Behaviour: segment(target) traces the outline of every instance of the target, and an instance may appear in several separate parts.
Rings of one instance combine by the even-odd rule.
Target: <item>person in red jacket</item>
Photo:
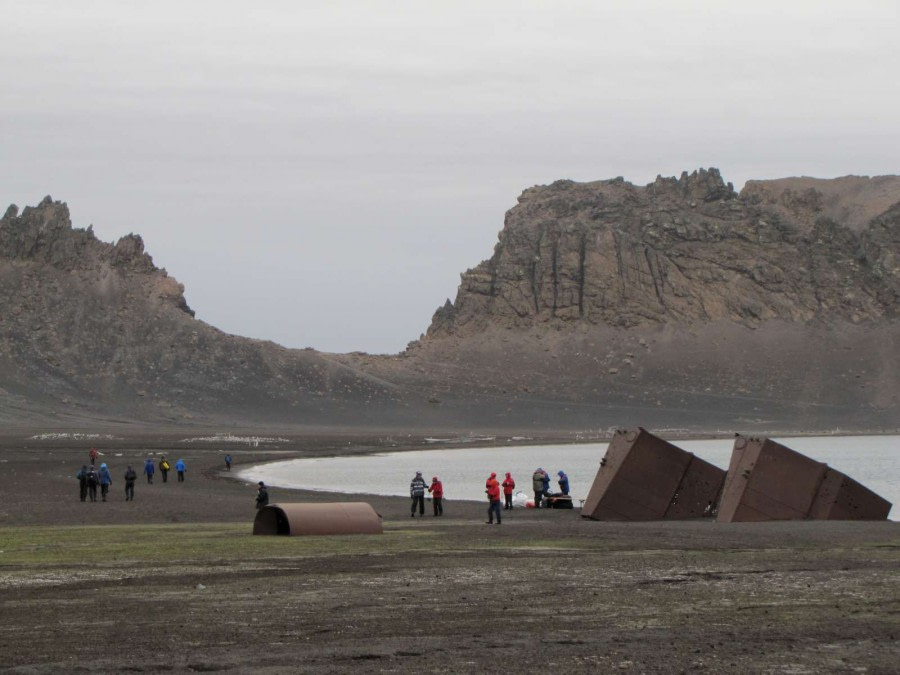
[[[489,519],[486,524],[493,524],[494,516],[496,514],[497,524],[501,524],[500,503],[500,485],[496,478],[496,473],[492,473],[486,483],[486,492],[489,502],[488,515]]]
[[[434,475],[431,485],[427,488],[432,497],[433,505],[433,513],[434,517],[441,516],[443,515],[442,501],[443,493],[443,489],[442,484],[438,477]]]
[[[505,479],[502,484],[505,500],[504,510],[511,510],[513,507],[512,501],[513,493],[516,485],[509,471],[505,475]]]

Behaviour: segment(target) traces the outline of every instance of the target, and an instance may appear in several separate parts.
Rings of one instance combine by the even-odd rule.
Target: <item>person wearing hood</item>
[[[112,484],[111,475],[106,464],[106,463],[101,463],[98,475],[101,491],[101,498],[105,503],[111,482]]]
[[[412,500],[411,513],[411,517],[414,517],[417,505],[419,510],[420,517],[424,515],[424,496],[427,486],[422,476],[421,471],[417,471],[415,476],[410,483],[410,495]]]
[[[155,471],[155,466],[152,458],[148,458],[145,463],[144,469],[143,473],[146,474],[148,484],[152,484]]]
[[[504,510],[511,510],[513,507],[512,501],[513,493],[516,485],[509,471],[505,474],[505,478],[501,486],[502,486],[505,500]]]
[[[164,454],[159,461],[159,469],[161,474],[162,482],[165,483],[167,482],[167,473],[171,470],[171,466]]]
[[[542,468],[538,468],[533,475],[534,508],[541,508],[542,499],[545,491],[544,486],[544,481],[546,477],[546,474]]]
[[[126,501],[134,501],[134,486],[136,481],[137,475],[133,467],[129,464],[124,475]]]
[[[89,453],[89,457],[90,463],[93,467],[94,466],[99,453],[95,447],[91,447]]]
[[[569,495],[569,480],[567,476],[564,471],[560,470],[558,473],[558,484],[560,488],[562,495]]]
[[[544,498],[550,494],[550,486],[551,480],[548,472],[544,470],[543,477],[543,487],[542,485],[543,493]]]
[[[178,459],[175,465],[175,469],[177,473],[177,482],[184,482],[185,478],[184,475],[186,470],[186,466],[183,459]]]
[[[81,502],[85,502],[88,494],[88,475],[89,471],[87,465],[83,465],[80,470],[76,473],[76,477],[79,481],[79,493]]]
[[[433,513],[434,517],[441,516],[443,515],[442,501],[443,495],[443,489],[442,484],[438,477],[434,476],[431,484],[428,488],[428,492],[431,494],[433,506]]]
[[[489,501],[488,518],[487,524],[493,524],[495,514],[496,515],[497,525],[501,524],[500,501],[500,485],[496,478],[496,473],[492,472],[486,482],[486,493]]]
[[[263,481],[258,481],[258,490],[256,498],[256,509],[258,510],[268,505],[269,501],[269,497],[267,489]]]

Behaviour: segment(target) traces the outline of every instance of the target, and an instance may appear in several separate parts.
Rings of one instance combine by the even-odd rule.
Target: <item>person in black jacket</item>
[[[126,501],[134,501],[134,486],[136,481],[137,475],[131,465],[128,465],[124,476]]]
[[[88,489],[88,469],[87,465],[83,465],[76,475],[76,477],[79,481],[79,487],[80,501],[85,502],[87,497]]]
[[[258,486],[258,490],[256,498],[256,509],[260,509],[267,505],[269,501],[268,491],[263,481],[259,481]]]

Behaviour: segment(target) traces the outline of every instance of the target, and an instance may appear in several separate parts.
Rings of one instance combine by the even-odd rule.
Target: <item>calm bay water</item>
[[[519,490],[531,495],[531,475],[539,466],[548,471],[553,479],[551,490],[557,490],[556,473],[562,469],[569,475],[572,496],[577,500],[585,497],[593,481],[608,443],[592,444],[445,449],[390,453],[365,456],[297,459],[252,467],[237,474],[242,479],[254,482],[261,480],[274,487],[288,487],[332,492],[408,496],[408,486],[416,471],[422,471],[427,483],[436,475],[443,481],[446,500],[484,500],[484,483],[490,472],[496,472],[501,482],[506,471],[511,472]],[[900,436],[857,436],[853,437],[807,437],[776,440],[793,449],[848,475],[894,504],[891,514],[896,514],[900,496]],[[694,441],[677,441],[678,446],[719,467],[727,469],[733,446],[732,439]]]

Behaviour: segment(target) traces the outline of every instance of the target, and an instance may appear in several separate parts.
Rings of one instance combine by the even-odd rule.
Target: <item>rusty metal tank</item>
[[[289,536],[316,535],[383,534],[382,518],[370,504],[361,502],[349,502],[345,503],[283,503],[267,505],[257,512],[254,522],[253,535],[282,535]]]
[[[596,520],[644,520],[687,519],[708,516],[718,499],[725,477],[725,472],[713,465],[639,427],[635,429],[616,430],[582,508],[582,516]]]
[[[770,439],[736,436],[730,464],[717,515],[717,522],[736,522],[804,519],[831,520],[886,520],[892,504],[844,474]]]

